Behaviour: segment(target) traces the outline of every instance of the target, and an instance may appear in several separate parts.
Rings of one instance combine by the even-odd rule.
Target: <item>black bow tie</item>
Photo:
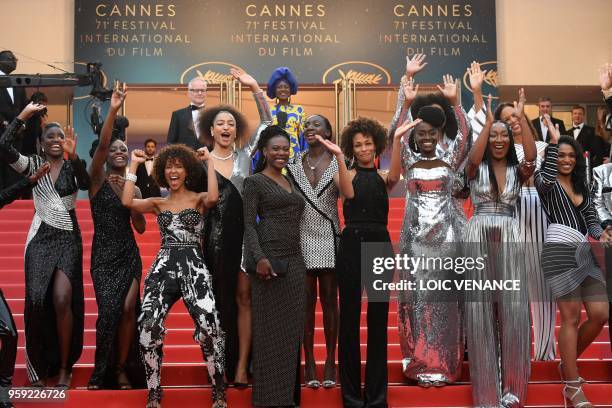
[[[146,158],[145,161],[154,161],[154,158]]]
[[[572,133],[574,130],[579,130],[582,128],[578,127],[572,127],[571,129]]]
[[[194,105],[190,105],[192,111],[199,110],[203,108],[203,107],[204,106],[200,107]]]

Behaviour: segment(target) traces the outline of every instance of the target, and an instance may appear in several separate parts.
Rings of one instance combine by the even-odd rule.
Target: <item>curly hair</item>
[[[443,129],[444,134],[450,139],[454,140],[458,132],[458,126],[454,112],[448,100],[440,93],[429,93],[431,94],[419,95],[415,98],[410,107],[411,113],[413,118],[417,117],[419,111],[425,106],[438,105],[442,107],[446,120]]]
[[[372,137],[376,150],[376,155],[380,155],[385,149],[387,145],[387,129],[377,121],[373,119],[362,117],[357,118],[357,119],[350,121],[342,131],[340,139],[340,146],[346,158],[350,159],[354,159],[353,144],[353,140],[356,134],[360,133],[366,136]]]
[[[214,121],[218,114],[222,112],[228,112],[234,117],[236,129],[236,143],[240,145],[248,128],[248,124],[246,119],[243,114],[230,105],[219,105],[207,109],[200,113],[198,125],[200,137],[199,138],[200,143],[206,146],[211,150],[214,148],[214,139],[210,129],[213,127]]]
[[[290,142],[290,136],[284,129],[277,125],[272,125],[265,128],[261,133],[254,154],[258,153],[257,161],[255,166],[254,173],[260,172],[264,169],[266,165],[265,158],[263,153],[263,149],[267,146],[268,142],[274,137],[279,136],[285,137]]]
[[[576,163],[571,175],[572,187],[575,194],[582,194],[585,198],[589,193],[586,174],[587,170],[586,160],[584,156],[584,151],[581,145],[572,137],[563,134],[559,139],[558,144],[559,148],[562,144],[566,144],[570,146],[574,149],[576,156]],[[545,148],[548,149],[550,145]]]
[[[165,177],[165,169],[168,161],[179,161],[185,168],[186,172],[185,187],[191,191],[195,191],[203,175],[203,166],[193,150],[182,144],[172,144],[161,149],[153,164],[152,176],[156,182],[160,187],[169,188],[168,184]]]

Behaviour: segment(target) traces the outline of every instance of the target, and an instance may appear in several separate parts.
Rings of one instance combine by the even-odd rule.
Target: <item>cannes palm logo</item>
[[[358,85],[366,85],[391,84],[391,76],[388,70],[377,64],[365,61],[347,61],[332,66],[324,72],[322,79],[322,84],[333,84],[341,82],[345,80],[351,80]]]
[[[497,99],[497,94],[498,80],[497,61],[487,61],[480,63],[481,69],[486,71],[484,82],[482,88],[482,94],[485,95],[492,94],[494,99]],[[467,70],[463,76],[463,83],[466,88],[472,92],[469,80],[469,78]]]
[[[181,74],[180,79],[181,84],[188,82],[193,78],[198,77],[202,78],[209,84],[219,84],[224,83],[233,79],[232,75],[228,72],[231,68],[235,68],[245,71],[240,66],[230,63],[218,61],[210,61],[208,62],[203,62],[193,65],[188,68]]]

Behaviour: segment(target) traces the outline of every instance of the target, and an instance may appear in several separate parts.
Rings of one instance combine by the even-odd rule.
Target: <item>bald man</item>
[[[173,111],[167,137],[167,144],[173,144],[182,143],[196,150],[202,146],[199,141],[198,128],[198,123],[199,113],[204,109],[207,89],[207,84],[205,80],[197,76],[188,83],[188,97],[191,103],[188,107]]]

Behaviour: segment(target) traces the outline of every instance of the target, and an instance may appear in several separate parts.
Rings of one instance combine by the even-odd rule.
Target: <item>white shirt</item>
[[[573,123],[573,127],[578,128],[573,130],[573,135],[574,139],[578,139],[577,138],[580,132],[584,125],[584,123],[579,124],[577,125]]]
[[[7,87],[6,89],[13,103],[15,102],[14,97],[13,88],[11,87]],[[2,71],[0,70],[0,75],[7,75]]]
[[[198,127],[199,121],[199,115],[201,111],[204,107],[204,105],[202,105],[196,110],[192,110],[192,115],[195,133],[198,140],[199,140],[200,135],[199,134],[199,125]],[[195,106],[197,105],[191,104],[189,105],[191,106]]]
[[[541,116],[539,117],[540,121],[540,124],[542,136],[543,140],[546,140],[548,129],[547,127],[543,116]]]
[[[145,163],[145,167],[148,175],[150,176],[153,168],[153,160],[146,160]]]

